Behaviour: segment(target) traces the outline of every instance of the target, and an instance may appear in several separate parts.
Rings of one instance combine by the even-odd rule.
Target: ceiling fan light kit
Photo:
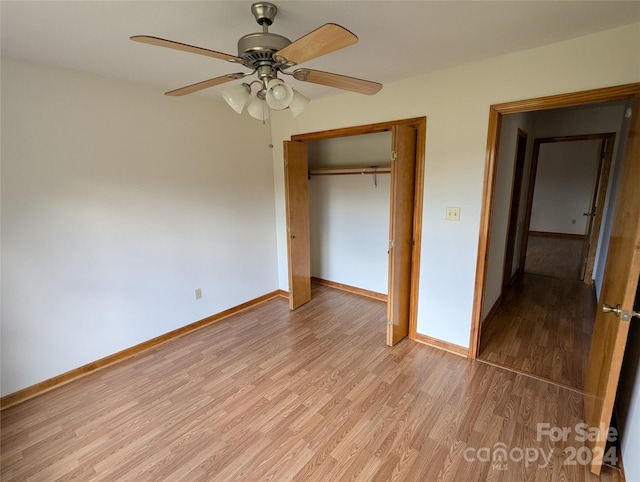
[[[264,122],[270,118],[270,111],[266,101],[256,96],[251,101],[247,107],[247,111],[251,117]]]
[[[310,99],[305,96],[297,91],[294,90],[294,96],[292,101],[289,106],[291,112],[293,117],[297,117],[304,109],[309,103]]]
[[[221,92],[224,99],[239,115],[242,111],[249,100],[251,96],[251,89],[249,85],[245,83],[241,83],[230,89]]]
[[[248,34],[239,39],[237,56],[150,36],[132,36],[130,40],[188,52],[240,64],[252,72],[228,74],[170,91],[164,94],[174,96],[181,96],[255,74],[257,79],[248,83],[244,82],[222,92],[223,99],[240,115],[245,107],[252,117],[264,121],[269,118],[269,109],[277,110],[290,109],[294,117],[300,114],[310,100],[286,84],[278,77],[278,73],[291,76],[299,81],[313,83],[369,95],[375,94],[382,88],[382,84],[333,73],[304,68],[289,72],[285,71],[291,67],[356,43],[358,39],[353,33],[336,24],[329,23],[292,42],[284,36],[268,32],[268,27],[272,24],[277,12],[276,6],[268,2],[258,2],[251,5],[251,10],[258,24],[262,26],[262,32]],[[251,91],[254,84],[259,86],[255,94]]]
[[[275,78],[268,81],[265,99],[270,108],[277,110],[281,110],[289,107],[294,97],[294,92],[292,88],[284,83],[282,80]]]

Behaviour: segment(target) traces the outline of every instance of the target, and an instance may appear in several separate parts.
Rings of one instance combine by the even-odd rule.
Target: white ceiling
[[[294,40],[327,22],[338,23],[359,36],[358,44],[308,62],[303,66],[385,83],[423,73],[564,40],[640,21],[640,1],[281,1],[275,0],[279,12],[270,31]],[[152,85],[164,90],[169,90],[228,73],[242,71],[242,67],[219,60],[130,41],[131,35],[151,35],[237,55],[236,41],[243,35],[261,30],[250,11],[250,1],[15,1],[1,0],[1,55]],[[312,99],[337,94],[339,90],[301,83],[286,76],[285,81]],[[204,90],[200,95],[218,95],[227,85]]]

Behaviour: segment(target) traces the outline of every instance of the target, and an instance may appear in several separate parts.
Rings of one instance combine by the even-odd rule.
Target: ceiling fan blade
[[[332,23],[328,23],[298,39],[274,54],[276,61],[289,66],[299,64],[343,48],[357,43],[358,37],[343,27]]]
[[[240,58],[232,55],[211,50],[165,39],[149,36],[138,35],[129,38],[134,41],[173,49],[197,54],[228,61],[240,63],[245,62]]]
[[[169,96],[181,96],[195,92],[218,85],[228,82],[232,80],[236,80],[244,77],[249,74],[239,73],[232,73],[193,84],[164,93]]]
[[[383,86],[381,83],[374,82],[333,73],[303,68],[293,72],[293,76],[296,80],[313,83],[369,95],[375,94],[381,90]]]

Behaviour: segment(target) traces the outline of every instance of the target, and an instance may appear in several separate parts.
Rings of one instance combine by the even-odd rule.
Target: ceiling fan
[[[369,95],[377,93],[383,86],[379,83],[338,74],[305,68],[299,68],[291,72],[285,71],[294,66],[357,43],[359,38],[345,28],[333,23],[328,23],[292,42],[284,36],[268,32],[268,27],[272,24],[277,12],[276,6],[268,2],[258,2],[251,5],[251,10],[258,24],[262,26],[262,32],[247,34],[238,40],[238,56],[151,36],[140,35],[129,37],[134,41],[189,52],[239,64],[252,71],[231,73],[166,92],[170,96],[179,96],[188,94],[255,74],[257,79],[250,83],[243,83],[223,92],[222,95],[232,108],[240,114],[246,104],[250,115],[264,121],[269,117],[269,108],[276,110],[289,108],[294,116],[298,115],[310,100],[293,89],[278,78],[278,73],[289,75],[298,80]],[[259,87],[252,99],[252,87],[256,83]]]

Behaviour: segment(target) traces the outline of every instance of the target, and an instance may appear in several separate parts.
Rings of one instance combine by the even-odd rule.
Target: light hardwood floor
[[[592,336],[596,305],[594,287],[573,279],[542,276],[525,273],[507,292],[502,302],[481,337],[480,359],[495,363],[581,390]]]
[[[618,472],[605,467],[601,480],[591,475],[583,464],[572,465],[571,455],[583,445],[572,436],[558,442],[537,434],[537,424],[572,428],[583,419],[582,397],[576,392],[405,339],[393,348],[384,346],[386,303],[314,284],[312,301],[291,313],[285,299],[272,299],[234,316],[8,409],[2,412],[2,480],[167,480],[172,481],[285,480],[528,481],[620,481]],[[506,448],[508,454],[504,465],[490,455],[496,448]],[[543,455],[550,460],[543,469]]]

